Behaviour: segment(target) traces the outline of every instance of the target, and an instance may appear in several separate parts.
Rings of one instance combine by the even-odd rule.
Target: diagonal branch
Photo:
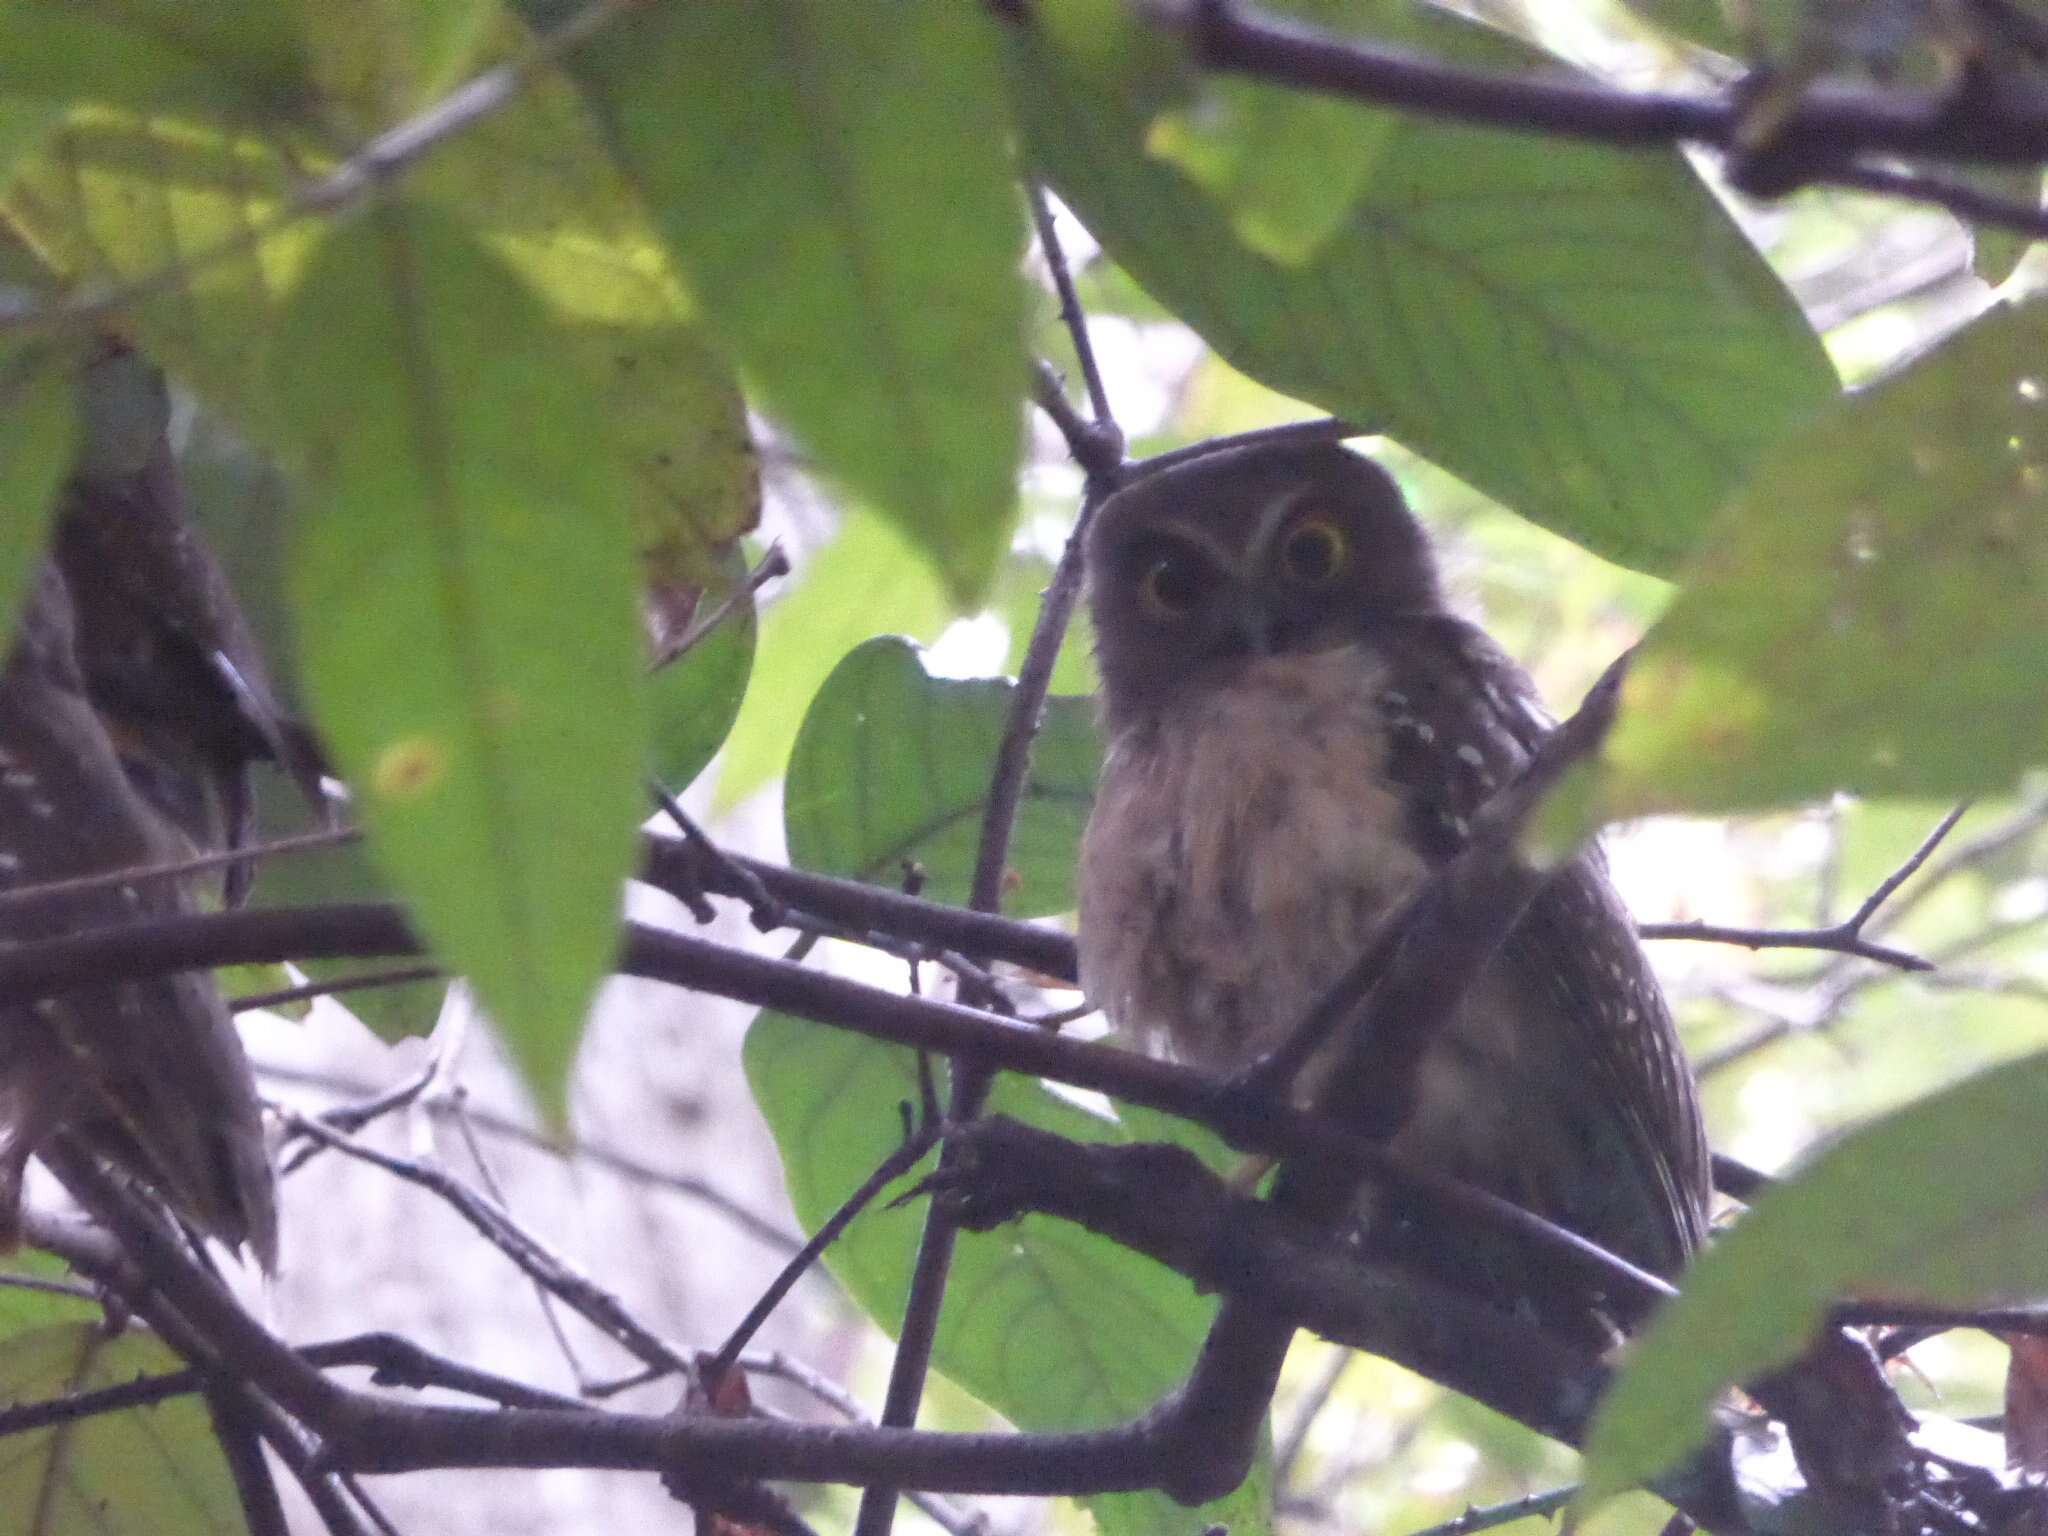
[[[1231,0],[1149,0],[1144,10],[1156,24],[1179,32],[1205,67],[1303,89],[1500,129],[1578,139],[1628,148],[1691,143],[1729,154],[1731,170],[1754,190],[1776,196],[1805,183],[1836,182],[1947,205],[1960,189],[1956,183],[1862,164],[1861,157],[1912,156],[2007,165],[2048,161],[2048,88],[2029,78],[2004,79],[1964,101],[1952,93],[1879,92],[1818,82],[1805,89],[1772,134],[1766,156],[1754,153],[1750,109],[1740,92],[1621,90],[1571,75],[1467,68],[1374,40],[1344,37]],[[1975,193],[1966,216],[2037,235],[2048,235],[2048,211],[2022,203],[2006,204]]]

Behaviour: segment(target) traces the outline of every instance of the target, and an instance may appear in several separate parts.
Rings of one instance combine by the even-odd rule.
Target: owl
[[[231,1245],[246,1246],[267,1269],[274,1265],[277,1241],[274,1188],[251,1070],[212,976],[187,972],[146,980],[83,987],[25,1004],[0,1006],[0,1247],[17,1234],[20,1187],[25,1161],[58,1135],[154,1191],[188,1222]],[[141,790],[92,700],[78,658],[78,629],[72,599],[56,562],[44,563],[0,676],[0,891],[78,876],[188,860],[200,848],[182,825]],[[144,878],[47,895],[0,908],[0,941],[27,941],[189,913],[197,907],[191,878]]]
[[[1086,547],[1107,753],[1080,860],[1080,970],[1084,988],[1118,1029],[1192,1066],[1227,1074],[1278,1045],[1423,881],[1466,844],[1475,812],[1522,767],[1549,726],[1524,672],[1479,630],[1447,608],[1430,545],[1388,474],[1334,443],[1223,450],[1137,480],[1101,505]],[[1558,872],[1478,976],[1419,1064],[1414,1112],[1390,1148],[1403,1159],[1502,1196],[1660,1275],[1674,1275],[1702,1240],[1710,1195],[1709,1158],[1695,1086],[1663,997],[1596,850]],[[1425,1219],[1385,1195],[1368,1196],[1367,1240],[1500,1302],[1549,1312],[1545,1280],[1466,1234],[1428,1232]],[[1329,1046],[1304,1076],[1309,1088],[1338,1055]]]
[[[318,747],[278,703],[251,629],[225,575],[189,519],[168,439],[169,397],[161,371],[115,341],[87,370],[87,444],[59,500],[51,553],[70,599],[78,672],[135,790],[197,847],[210,851],[242,848],[253,839],[255,811],[250,766],[271,760],[292,777],[318,818],[328,815]],[[224,900],[240,905],[252,884],[253,864],[238,860],[225,870]]]

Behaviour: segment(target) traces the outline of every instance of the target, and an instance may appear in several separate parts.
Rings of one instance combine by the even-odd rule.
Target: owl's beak
[[[1214,638],[1217,650],[1225,654],[1264,657],[1273,653],[1277,636],[1275,616],[1258,593],[1239,589],[1216,615],[1217,631]]]

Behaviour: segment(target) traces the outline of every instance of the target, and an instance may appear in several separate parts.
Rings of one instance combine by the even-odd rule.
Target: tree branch
[[[1850,180],[1861,187],[1934,202],[1951,201],[1955,185],[1851,165],[1859,156],[1888,154],[2016,165],[2048,160],[2048,89],[2018,77],[1964,101],[1951,94],[1879,92],[1818,82],[1805,89],[1770,138],[1767,156],[1755,155],[1746,141],[1750,112],[1738,93],[1617,90],[1567,74],[1545,75],[1465,68],[1404,48],[1334,34],[1230,0],[1152,0],[1143,8],[1153,21],[1184,36],[1199,62],[1211,69],[1462,122],[1631,148],[1684,144],[1714,148],[1731,155],[1731,170],[1753,190],[1777,195],[1805,183]],[[2048,236],[2048,214],[2038,207],[1971,197],[1970,217],[2029,233]]]

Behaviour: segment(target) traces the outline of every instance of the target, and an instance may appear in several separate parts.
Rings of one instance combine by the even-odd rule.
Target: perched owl
[[[1080,978],[1116,1026],[1195,1066],[1228,1073],[1278,1045],[1426,875],[1464,847],[1475,811],[1521,767],[1548,726],[1525,674],[1479,630],[1447,611],[1427,539],[1384,470],[1337,445],[1226,450],[1138,480],[1101,506],[1086,549],[1108,751],[1081,862]],[[1414,1114],[1392,1145],[1407,1161],[1485,1188],[1669,1277],[1701,1242],[1709,1197],[1709,1158],[1693,1081],[1660,991],[1597,852],[1585,853],[1546,886],[1422,1059]],[[1522,1303],[1544,1288],[1500,1252],[1472,1251],[1457,1234],[1432,1234],[1383,1199],[1368,1225],[1371,1239],[1503,1302]],[[1329,1047],[1309,1076],[1334,1064]]]
[[[251,1071],[214,980],[202,972],[82,988],[26,1004],[0,1007],[0,1247],[15,1234],[23,1164],[53,1136],[62,1135],[155,1192],[193,1225],[274,1265],[277,1238],[273,1183]],[[79,665],[74,605],[56,563],[41,569],[0,677],[0,891],[69,877],[159,865],[190,858],[198,848],[186,829],[142,793],[92,700]],[[29,941],[193,911],[193,880],[143,878],[0,906],[0,941]]]

